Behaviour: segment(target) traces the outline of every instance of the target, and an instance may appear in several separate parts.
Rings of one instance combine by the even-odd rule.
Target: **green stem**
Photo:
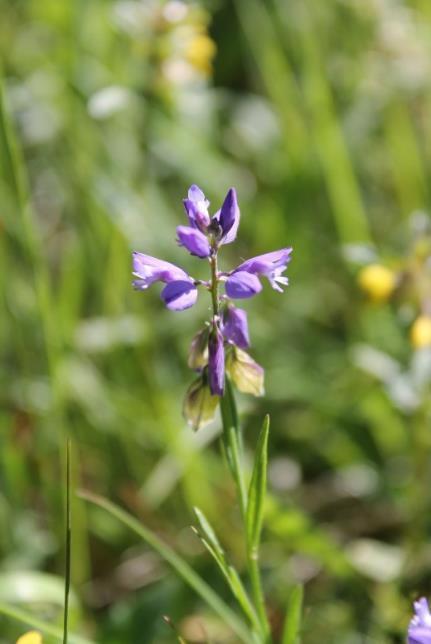
[[[219,308],[218,287],[218,283],[217,270],[218,272],[217,263],[217,253],[215,252],[211,257],[210,261],[211,269],[211,289],[210,287],[211,292],[213,311],[214,316],[219,316]]]
[[[242,443],[235,400],[231,384],[228,378],[226,378],[225,389],[225,394],[221,400],[221,410],[223,429],[223,438],[228,464],[236,485],[243,521],[245,539],[247,543],[246,517],[247,513],[247,493],[242,464]],[[269,624],[267,617],[259,567],[259,557],[257,549],[249,550],[247,547],[247,567],[250,580],[253,599],[260,623],[262,643],[266,644],[271,641]]]

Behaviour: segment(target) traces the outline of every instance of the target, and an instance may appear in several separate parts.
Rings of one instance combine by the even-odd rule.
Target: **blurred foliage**
[[[192,181],[200,185],[216,206],[231,184],[237,187],[243,216],[238,243],[224,251],[230,262],[285,245],[294,246],[289,289],[282,297],[268,289],[247,305],[256,359],[266,367],[266,397],[257,403],[246,395],[240,400],[247,444],[254,445],[265,412],[271,413],[269,495],[263,538],[262,563],[273,632],[280,637],[285,605],[296,583],[305,582],[305,621],[301,641],[345,644],[402,642],[413,597],[431,587],[430,506],[430,368],[429,327],[412,324],[431,315],[429,189],[431,164],[431,10],[428,0],[229,0],[187,3],[177,0],[1,1],[0,42],[3,82],[0,116],[0,294],[5,314],[0,317],[0,509],[0,597],[56,622],[62,595],[55,594],[64,570],[63,487],[65,437],[71,434],[75,447],[75,482],[121,503],[185,557],[221,595],[225,592],[221,577],[190,528],[193,505],[201,507],[240,569],[245,563],[238,532],[238,510],[218,445],[219,422],[194,435],[181,418],[181,400],[193,374],[187,369],[188,344],[207,314],[205,301],[181,316],[164,311],[155,287],[143,296],[130,289],[130,250],[136,249],[194,269],[197,265],[175,243],[175,225],[184,221],[181,200]],[[233,642],[232,635],[152,553],[110,517],[75,500],[73,535],[74,628],[99,642],[172,642],[176,636],[162,618],[166,613],[187,641]],[[381,266],[391,274],[383,297],[369,298],[357,278],[366,265]],[[24,632],[22,626],[0,616],[0,642],[6,644]]]

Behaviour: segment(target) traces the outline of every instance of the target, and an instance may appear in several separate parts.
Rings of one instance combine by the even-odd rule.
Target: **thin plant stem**
[[[218,284],[217,267],[217,253],[215,252],[211,257],[210,261],[211,269],[211,289],[210,287],[211,292],[213,311],[214,316],[218,316],[219,314]]]

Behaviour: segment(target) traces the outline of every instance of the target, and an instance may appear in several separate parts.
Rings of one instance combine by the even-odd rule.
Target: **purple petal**
[[[223,235],[221,243],[225,244],[233,241],[236,237],[240,219],[240,211],[238,205],[236,192],[234,188],[230,188],[226,196],[220,211],[220,214],[218,220],[222,229]]]
[[[262,290],[262,286],[258,278],[254,275],[245,271],[238,271],[229,276],[225,285],[226,294],[231,298],[236,299],[243,299],[252,297]]]
[[[133,252],[133,274],[139,279],[135,281],[134,286],[142,291],[156,281],[161,281],[167,283],[176,280],[189,279],[187,273],[180,268],[170,263],[139,252]]]
[[[188,198],[183,200],[184,207],[188,216],[190,225],[204,231],[210,222],[210,217],[208,212],[209,202],[200,188],[193,184],[188,191]]]
[[[429,611],[428,603],[425,598],[420,598],[418,601],[414,602],[415,615],[411,620],[408,631],[408,644],[431,644],[431,615]]]
[[[247,318],[247,312],[233,306],[229,306],[225,311],[223,318],[223,334],[226,339],[227,340],[233,343],[240,348],[244,349],[250,346]]]
[[[189,200],[197,202],[206,200],[205,196],[203,192],[196,184],[192,184],[189,189],[188,192],[188,198]]]
[[[197,299],[198,294],[196,286],[191,281],[185,280],[179,280],[168,283],[162,291],[161,293],[161,297],[168,308],[175,311],[179,311],[187,309],[193,306]]]
[[[208,371],[209,385],[212,395],[223,396],[224,391],[225,369],[224,346],[223,336],[217,326],[214,325],[213,330],[210,335],[208,345],[209,356],[208,357]]]
[[[424,627],[414,627],[409,629],[408,636],[408,644],[431,644],[431,632],[430,628]]]
[[[178,241],[180,245],[184,247],[193,255],[202,258],[208,257],[211,251],[209,242],[205,235],[199,230],[195,228],[184,226],[178,226],[177,231]]]
[[[254,274],[265,274],[278,268],[285,267],[290,260],[290,256],[292,251],[291,247],[260,255],[245,261],[236,268],[235,271],[247,271]]]

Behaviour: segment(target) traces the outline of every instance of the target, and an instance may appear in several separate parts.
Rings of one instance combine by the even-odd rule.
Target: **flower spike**
[[[183,408],[184,417],[194,429],[198,429],[212,420],[225,388],[225,370],[233,383],[240,391],[258,396],[262,395],[264,390],[264,370],[245,351],[250,345],[247,317],[246,311],[236,307],[231,300],[251,298],[263,289],[261,277],[267,278],[272,288],[280,292],[288,285],[288,278],[283,274],[291,258],[292,248],[288,247],[248,259],[229,272],[219,272],[218,267],[218,253],[221,247],[234,241],[237,235],[240,219],[240,212],[235,188],[229,188],[220,210],[211,216],[208,210],[210,204],[199,186],[191,185],[183,202],[189,221],[189,226],[177,226],[177,242],[193,256],[208,260],[211,267],[211,279],[207,281],[194,279],[180,267],[160,259],[138,252],[133,253],[133,286],[138,290],[145,290],[157,281],[165,284],[160,296],[167,307],[175,312],[185,310],[197,303],[198,285],[211,292],[213,313],[208,323],[194,338],[190,349],[188,365],[200,375],[187,392]],[[219,285],[223,281],[225,285],[225,295],[219,295]],[[411,640],[411,643],[422,644],[422,640]],[[424,644],[431,644],[431,640],[424,640]]]

